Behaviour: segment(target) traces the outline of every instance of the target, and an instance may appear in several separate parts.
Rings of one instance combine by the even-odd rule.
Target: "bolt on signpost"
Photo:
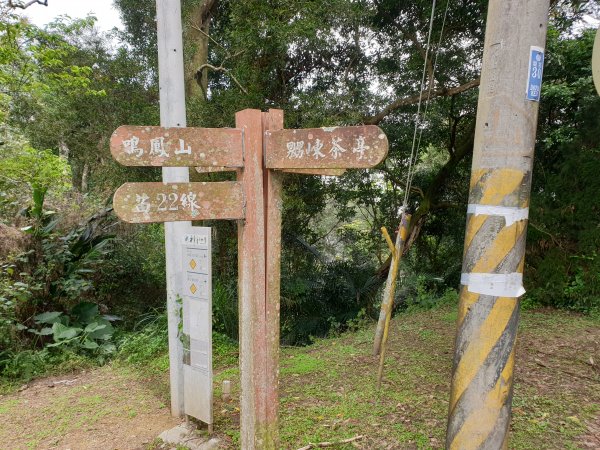
[[[489,4],[480,89],[467,221],[452,382],[446,443],[446,449],[499,449],[508,447],[508,429],[510,423],[516,336],[519,316],[519,296],[524,293],[522,286],[526,234],[537,117],[540,95],[549,4],[549,0],[491,0]]]

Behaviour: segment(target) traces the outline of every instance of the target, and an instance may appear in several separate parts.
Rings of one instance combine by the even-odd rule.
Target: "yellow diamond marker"
[[[196,259],[192,259],[189,263],[189,264],[192,269],[196,269],[195,268],[197,264],[195,260]]]
[[[197,288],[195,284],[192,284],[190,287],[190,292],[191,290],[192,294],[196,294],[195,293],[197,290]]]

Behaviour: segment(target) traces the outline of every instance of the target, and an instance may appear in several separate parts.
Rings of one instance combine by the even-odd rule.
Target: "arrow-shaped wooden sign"
[[[368,126],[338,127],[307,129],[287,129],[265,132],[266,145],[265,154],[266,167],[272,169],[332,169],[365,168],[374,167],[386,157],[388,149],[388,141],[386,136],[380,128],[373,125]]]
[[[113,157],[120,163],[127,166],[199,167],[243,167],[242,142],[242,130],[221,128],[217,129],[203,128],[170,128],[151,126],[121,126],[111,136],[110,147]]]
[[[116,191],[113,201],[113,207],[118,217],[127,222],[138,223],[202,220],[219,219],[240,219],[244,217],[244,207],[242,186],[239,182],[185,183],[174,183],[150,182],[148,183],[125,183]]]

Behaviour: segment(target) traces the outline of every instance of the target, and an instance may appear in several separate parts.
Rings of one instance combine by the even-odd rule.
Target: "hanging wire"
[[[414,175],[414,167],[417,161],[423,132],[422,123],[427,114],[437,66],[437,62],[445,25],[449,8],[450,0],[447,1],[438,43],[436,48],[431,77],[428,88],[427,98],[423,115],[421,117],[421,108],[423,100],[423,93],[425,89],[425,83],[431,38],[432,34],[434,17],[436,6],[436,0],[433,0],[425,58],[420,89],[419,100],[415,121],[415,125],[408,172],[404,199],[402,209],[404,210],[407,208]]]
[[[427,43],[423,69],[421,82],[419,92],[419,98],[417,112],[415,118],[415,125],[409,163],[409,167],[407,175],[407,180],[404,200],[403,203],[403,208],[406,208],[408,204],[408,200],[410,189],[409,183],[411,180],[411,173],[413,165],[413,161],[415,156],[416,145],[418,128],[420,127],[420,115],[425,83],[427,64],[430,47],[430,43],[432,34],[434,17],[436,5],[436,0],[433,0],[432,5]]]

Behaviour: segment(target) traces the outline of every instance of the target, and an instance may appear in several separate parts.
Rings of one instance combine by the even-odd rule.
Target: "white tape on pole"
[[[515,222],[528,219],[529,208],[509,207],[489,205],[473,204],[469,204],[467,212],[468,214],[481,215],[491,215],[504,217],[506,222],[506,226],[510,226]]]
[[[502,274],[478,273],[461,273],[461,284],[467,286],[468,291],[474,293],[499,297],[519,297],[526,292],[522,285],[523,276],[522,273],[514,272],[516,273]]]

